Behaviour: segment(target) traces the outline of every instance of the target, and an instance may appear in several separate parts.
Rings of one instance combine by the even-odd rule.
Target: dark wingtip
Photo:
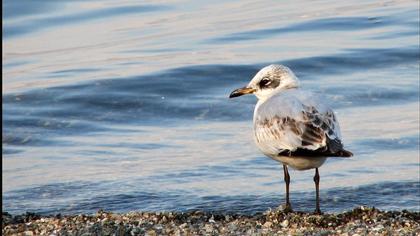
[[[345,150],[341,150],[340,152],[340,156],[343,157],[352,157],[353,155],[353,153],[349,151]]]

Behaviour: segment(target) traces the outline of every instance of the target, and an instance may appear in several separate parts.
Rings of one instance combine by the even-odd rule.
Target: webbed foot
[[[322,215],[323,214],[319,208],[317,208],[316,210],[315,208],[314,214],[317,215]]]

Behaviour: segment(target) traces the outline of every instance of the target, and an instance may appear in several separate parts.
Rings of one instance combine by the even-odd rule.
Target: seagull
[[[300,89],[300,84],[298,79],[288,67],[281,65],[269,65],[260,70],[253,78],[246,87],[235,89],[228,98],[238,97],[247,94],[253,94],[258,98],[253,117],[254,138],[257,146],[263,154],[283,164],[284,178],[286,185],[286,202],[284,212],[291,212],[292,208],[289,198],[289,191],[290,177],[288,167],[298,170],[316,169],[314,179],[316,190],[316,214],[321,214],[319,199],[319,169],[328,157],[352,157],[352,153],[344,149],[341,137],[339,124],[333,111],[323,100],[313,93]]]

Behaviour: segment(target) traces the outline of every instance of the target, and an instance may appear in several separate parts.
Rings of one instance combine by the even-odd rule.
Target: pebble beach
[[[299,212],[285,213],[280,210],[270,210],[263,213],[257,213],[253,215],[234,215],[195,211],[182,213],[178,212],[131,212],[122,214],[100,211],[92,215],[84,215],[84,214],[68,216],[57,215],[53,216],[43,216],[33,213],[13,216],[4,211],[2,215],[2,235],[354,235],[420,235],[420,212],[403,211],[382,211],[374,208],[364,207],[360,207],[341,213],[325,213],[321,215]]]

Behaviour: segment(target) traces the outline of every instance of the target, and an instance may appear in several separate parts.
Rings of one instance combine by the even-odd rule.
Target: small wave
[[[250,120],[256,99],[251,96],[236,100],[228,100],[228,95],[233,89],[245,85],[263,65],[207,65],[182,67],[153,74],[134,77],[109,79],[27,91],[20,93],[3,95],[3,132],[7,138],[5,143],[13,145],[41,145],[49,143],[57,136],[109,130],[114,125],[123,124],[146,125],[163,125],[185,120],[231,121]],[[388,49],[360,49],[338,55],[306,58],[282,62],[294,69],[304,81],[315,73],[319,79],[323,75],[346,74],[362,70],[379,68],[417,61],[420,53],[411,47]],[[351,86],[337,82],[326,87],[323,92],[331,98],[332,104],[335,108],[395,104],[400,104],[417,101],[420,92],[414,87],[391,88],[384,86]]]
[[[381,27],[388,24],[386,18],[372,17],[337,17],[335,18],[328,18],[312,20],[292,25],[286,27],[272,28],[253,30],[230,34],[229,35],[216,38],[209,40],[209,42],[214,43],[225,43],[227,42],[232,43],[240,41],[249,40],[261,39],[287,33],[301,32],[320,31],[352,31],[366,29],[374,27]]]
[[[60,27],[67,24],[77,24],[83,22],[99,19],[121,16],[126,16],[130,14],[138,14],[157,11],[162,11],[170,9],[168,6],[162,5],[133,5],[129,6],[123,6],[98,9],[70,14],[64,14],[39,18],[35,18],[31,20],[9,22],[7,16],[3,27],[4,39],[19,36],[37,31],[43,29],[53,27]],[[5,4],[15,8],[22,8],[27,9],[25,4]],[[43,7],[48,8],[54,7],[54,4],[44,4]],[[27,14],[33,14],[33,10],[27,10]],[[18,9],[13,9],[13,12],[19,12]],[[5,15],[10,17],[17,16],[16,15]],[[38,8],[38,4],[33,8]]]
[[[295,33],[301,33],[319,31],[318,33],[336,31],[350,31],[355,32],[368,29],[375,28],[393,27],[400,26],[418,29],[418,21],[411,21],[406,19],[414,19],[418,18],[418,14],[416,10],[412,10],[410,9],[388,15],[372,17],[373,16],[349,17],[338,17],[315,19],[282,27],[277,27],[253,30],[231,33],[224,36],[214,38],[205,41],[205,43],[216,44],[237,43],[243,41],[264,39],[284,34]],[[396,37],[400,34],[395,32],[391,33]]]
[[[374,150],[402,150],[400,149],[409,150],[418,150],[419,148],[419,136],[412,136],[408,137],[393,138],[385,139],[366,139],[358,141],[353,144],[357,145],[362,146],[362,149],[369,148],[373,149]]]
[[[114,183],[96,183],[85,182],[81,183],[64,183],[48,185],[8,192],[3,195],[3,209],[13,214],[22,214],[23,210],[45,214],[64,214],[93,213],[101,209],[109,211],[124,212],[136,210],[143,211],[187,211],[200,210],[208,212],[215,212],[249,214],[253,214],[277,207],[284,201],[282,196],[276,195],[239,195],[229,196],[197,195],[192,192],[179,190],[159,192],[145,190],[139,191],[133,190],[123,194],[110,192]],[[419,211],[418,204],[419,197],[418,192],[420,185],[417,181],[412,182],[386,182],[355,187],[321,190],[321,206],[324,211],[337,212],[363,205],[373,206],[384,210],[407,209]],[[315,197],[314,192],[292,192],[291,196],[295,210],[312,211],[315,204]],[[88,195],[80,194],[84,191],[89,191],[93,194]],[[111,188],[104,193],[104,188]]]
[[[288,65],[298,73],[296,74],[309,75],[315,75],[319,76],[323,75],[340,74],[349,74],[357,72],[364,71],[371,69],[376,69],[405,64],[410,64],[417,63],[420,56],[420,53],[417,46],[407,46],[409,47],[393,48],[381,48],[373,49],[369,48],[351,49],[346,50],[346,52],[333,55],[309,57],[286,61],[283,61],[284,64]]]

